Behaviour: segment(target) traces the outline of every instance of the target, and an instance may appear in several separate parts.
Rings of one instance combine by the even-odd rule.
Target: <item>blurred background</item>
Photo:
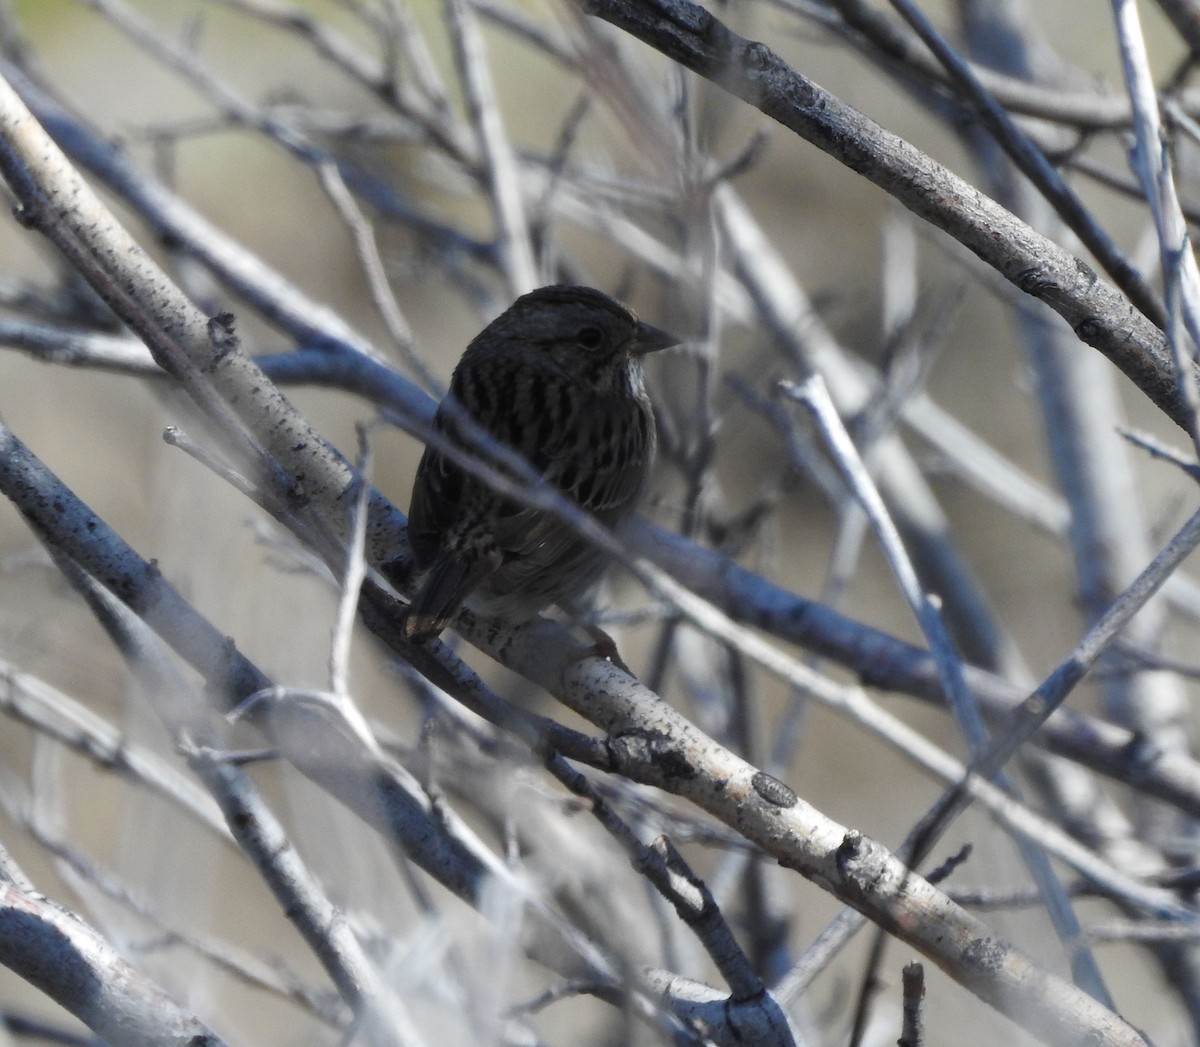
[[[779,404],[775,383],[803,372],[747,298],[711,198],[714,185],[731,188],[805,295],[797,339],[825,330],[871,388],[931,402],[1031,478],[1047,504],[989,497],[954,459],[878,402],[877,423],[902,438],[944,517],[944,536],[986,602],[1007,659],[994,666],[1025,686],[1044,677],[1081,637],[1090,611],[1082,592],[1026,340],[1030,326],[1068,331],[943,234],[914,218],[878,189],[748,106],[565,3],[493,5],[474,5],[505,133],[517,154],[543,277],[600,286],[688,341],[647,368],[666,440],[644,516],[728,552],[775,583],[916,644],[921,635],[872,539],[835,586],[830,568],[847,516],[818,480],[830,471],[811,434],[794,455],[785,436],[806,433],[799,410]],[[7,60],[23,63],[72,115],[312,301],[333,311],[389,362],[436,398],[467,341],[515,296],[487,246],[495,231],[486,186],[454,146],[470,126],[444,5],[410,0],[310,3],[11,1],[3,5]],[[45,893],[87,916],[177,997],[236,1044],[336,1043],[339,1035],[281,992],[252,988],[196,944],[222,942],[307,985],[322,975],[272,899],[231,850],[156,797],[9,718],[0,725],[0,839]],[[323,688],[337,593],[308,570],[268,516],[163,438],[164,427],[195,425],[189,408],[159,380],[46,362],[12,347],[0,354],[0,416],[59,476],[280,684]],[[828,816],[895,847],[941,787],[855,725],[798,698],[685,625],[665,645],[658,610],[639,586],[619,573],[601,596],[626,662],[708,732],[769,754],[781,722],[801,724],[778,776]],[[372,916],[424,1030],[447,1044],[485,1042],[438,978],[419,976],[454,953],[509,1006],[545,988],[491,922],[436,893],[438,919],[419,922],[386,848],[287,768],[267,762],[253,771],[341,905]],[[837,7],[788,1],[710,5],[739,34],[764,41],[796,69],[991,194],[995,192],[973,146],[978,131],[960,108],[846,31]],[[16,512],[0,504],[0,659],[78,699],[134,742],[171,757],[170,746],[98,625],[49,564]],[[326,30],[375,63],[387,60],[385,27],[400,9],[422,39],[450,106],[443,144],[418,119],[369,90],[319,46]],[[1036,46],[1057,51],[1052,78],[1084,93],[1121,94],[1120,61],[1107,8],[1064,3],[1028,9],[1019,23]],[[408,213],[358,192],[429,385],[380,319],[351,231],[288,133],[353,166]],[[290,352],[297,342],[92,176],[88,179],[208,314],[230,309],[252,354]],[[1163,1044],[1193,1042],[1193,1026],[1158,963],[1133,945],[1101,945],[1096,953],[1123,1014]],[[355,698],[405,746],[417,746],[424,718],[415,694],[368,639],[360,639],[353,666]],[[1131,499],[1151,554],[1194,507],[1193,485],[1177,468],[1130,449]],[[988,1044],[1024,1042],[1021,1032],[929,966],[929,1042]],[[7,315],[30,313],[19,291],[67,288],[63,264],[37,232],[0,222],[0,278]],[[968,841],[976,848],[952,884],[1010,890],[1029,881],[1011,843],[985,816],[966,815],[939,848],[935,862]],[[838,902],[800,877],[768,868],[760,881],[787,915],[779,953],[763,960],[768,980],[838,912]],[[868,936],[864,933],[797,1006],[816,1043],[845,1043]],[[1072,182],[1108,233],[1141,269],[1156,274],[1158,247],[1143,203],[1076,171]],[[529,1019],[540,1043],[663,1042],[593,1000],[558,1004]],[[346,391],[302,384],[287,393],[348,457],[356,453],[355,423],[376,418],[376,405]],[[375,485],[404,510],[421,444],[384,423],[372,428]],[[1128,128],[1082,134],[1038,122],[1039,140],[1128,179]],[[987,921],[1061,975],[1070,969],[1037,908],[983,914]],[[1186,437],[1114,370],[1120,424],[1186,448]],[[1142,9],[1155,75],[1185,83],[1187,49],[1154,6]],[[962,741],[944,712],[899,694],[877,693],[882,705],[961,757]],[[896,1042],[900,968],[912,951],[894,943],[885,961],[883,993],[865,1043]],[[1174,604],[1157,618],[1155,654],[1194,660],[1196,619]],[[514,809],[554,788],[527,769],[507,775],[491,767],[499,805]],[[9,973],[0,971],[0,1007],[61,1020],[52,1005]],[[546,714],[578,722],[527,683],[489,668],[495,686]],[[608,867],[635,927],[646,891],[617,854]],[[1175,821],[1148,845],[1187,865],[1194,832]],[[724,683],[741,672],[754,717],[736,731]],[[963,9],[940,3],[925,12],[956,41]],[[102,885],[110,878],[168,920],[159,926]],[[1103,693],[1085,683],[1071,707],[1109,716]],[[1194,144],[1181,138],[1176,154],[1186,203]],[[707,976],[692,946],[675,941],[683,974]],[[1111,918],[1114,907],[1094,899],[1079,903],[1084,922]],[[724,869],[720,849],[695,847],[700,872]],[[420,83],[401,48],[397,79]],[[579,64],[546,55],[539,33]],[[1113,788],[1115,803],[1135,820],[1137,805]],[[951,620],[971,659],[972,628]],[[537,875],[570,877],[543,856]],[[1193,725],[1186,709],[1171,724],[1186,735]]]

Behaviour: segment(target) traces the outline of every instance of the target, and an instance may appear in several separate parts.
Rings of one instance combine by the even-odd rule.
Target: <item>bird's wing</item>
[[[408,536],[418,568],[424,569],[435,561],[442,549],[445,537],[450,531],[458,515],[466,477],[461,468],[428,446],[421,457],[415,476],[408,516]]]
[[[469,514],[480,506],[478,482],[451,460],[433,448],[427,446],[417,468],[409,507],[408,534],[417,569],[427,572],[411,602],[403,628],[409,640],[420,641],[434,637],[444,629],[462,603],[503,560],[490,541],[490,527],[473,527]],[[435,430],[452,438],[447,410],[439,409],[434,421]]]

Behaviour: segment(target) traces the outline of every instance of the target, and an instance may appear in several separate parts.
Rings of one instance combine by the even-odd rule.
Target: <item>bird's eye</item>
[[[578,333],[578,338],[579,342],[584,348],[593,349],[599,347],[603,340],[603,335],[600,329],[594,326],[585,326]]]

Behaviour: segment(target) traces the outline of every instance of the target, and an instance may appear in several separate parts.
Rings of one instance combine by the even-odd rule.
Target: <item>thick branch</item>
[[[898,136],[887,131],[792,69],[766,45],[740,37],[702,8],[685,0],[581,0],[584,10],[614,24],[749,103],[888,192],[913,213],[950,234],[1018,288],[1046,303],[1070,324],[1080,339],[1102,352],[1178,425],[1188,428],[1188,412],[1178,393],[1164,335],[1086,264],[1025,224],[990,198]]]

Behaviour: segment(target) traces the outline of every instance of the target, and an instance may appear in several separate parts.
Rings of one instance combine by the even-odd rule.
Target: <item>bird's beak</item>
[[[639,356],[680,344],[682,340],[678,337],[642,321],[638,321],[629,344],[629,351],[631,356]]]

